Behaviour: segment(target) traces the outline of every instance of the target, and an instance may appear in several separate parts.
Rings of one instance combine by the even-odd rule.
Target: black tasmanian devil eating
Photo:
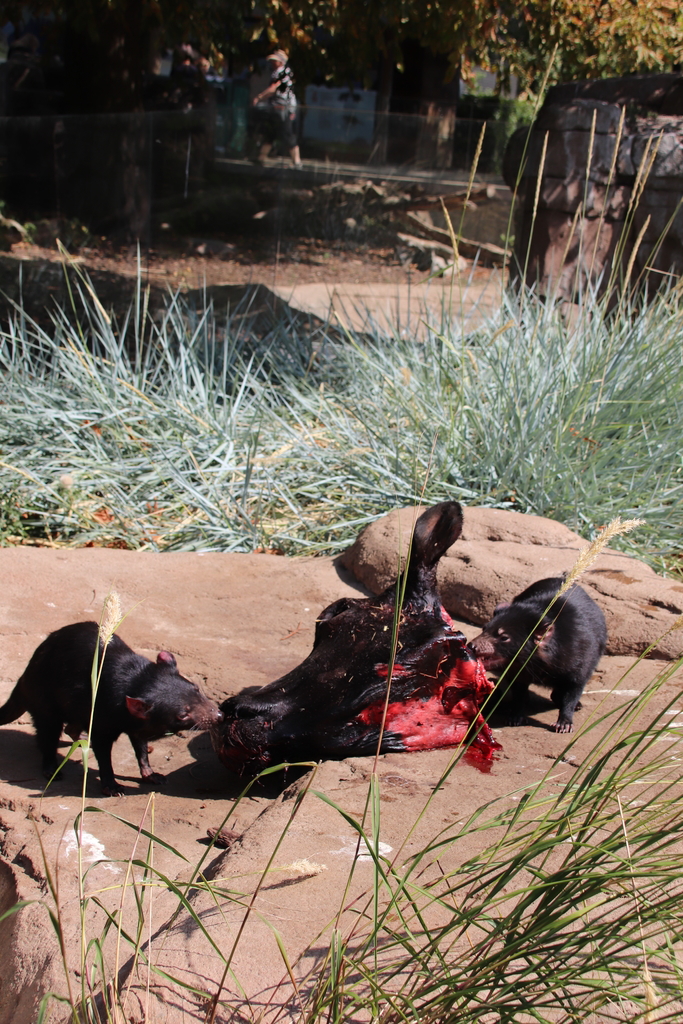
[[[174,656],[165,650],[159,653],[155,663],[136,653],[114,634],[103,653],[100,640],[101,673],[96,697],[90,742],[98,763],[103,794],[107,796],[119,794],[121,790],[114,777],[111,759],[112,745],[122,732],[127,734],[135,751],[143,781],[157,784],[165,780],[149,766],[148,741],[186,729],[207,729],[221,720],[223,716],[214,703],[204,696],[196,685],[179,674]],[[59,764],[57,748],[63,728],[74,740],[89,729],[91,713],[91,671],[100,629],[96,622],[79,622],[54,631],[38,646],[4,706],[0,707],[0,725],[12,722],[28,711],[33,718],[45,776],[52,777]]]
[[[504,693],[502,706],[509,725],[524,724],[529,684],[534,683],[551,689],[551,699],[560,712],[553,731],[566,734],[573,730],[573,716],[585,687],[606,647],[607,632],[603,613],[594,600],[580,586],[574,585],[552,603],[565,580],[561,576],[537,581],[508,603],[497,605],[492,619],[470,645],[493,675],[502,678],[499,684]]]
[[[276,681],[256,691],[233,696],[220,705],[225,719],[211,730],[214,747],[225,765],[233,771],[255,773],[270,765],[285,762],[375,754],[381,737],[380,752],[422,750],[453,746],[468,740],[470,755],[486,768],[497,747],[479,709],[492,689],[480,660],[468,649],[464,635],[455,629],[437,594],[436,569],[439,559],[462,533],[462,510],[456,502],[449,500],[426,510],[416,522],[400,612],[395,659],[391,665],[392,633],[397,612],[397,587],[393,584],[379,596],[367,599],[340,599],[324,609],[317,622],[313,650],[301,665]]]

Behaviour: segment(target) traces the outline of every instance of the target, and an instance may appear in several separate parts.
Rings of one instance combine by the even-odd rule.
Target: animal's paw
[[[166,782],[166,777],[160,773],[151,771],[147,774],[142,775],[142,782],[148,785],[164,785]]]
[[[528,719],[526,715],[518,713],[506,715],[505,722],[506,726],[522,726],[528,724]]]
[[[573,732],[573,723],[565,720],[558,720],[552,727],[553,731],[557,733],[563,734],[567,734]]]
[[[117,783],[115,782],[111,785],[102,785],[102,792],[105,797],[123,797],[125,790]]]

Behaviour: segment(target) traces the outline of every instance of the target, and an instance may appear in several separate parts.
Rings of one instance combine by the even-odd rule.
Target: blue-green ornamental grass
[[[72,309],[55,313],[51,331],[39,328],[20,312],[0,331],[0,543],[109,544],[134,548],[249,551],[261,546],[296,553],[336,552],[350,542],[361,526],[392,508],[424,499],[427,504],[448,498],[530,512],[560,520],[589,539],[615,515],[644,518],[648,524],[624,544],[657,566],[677,564],[682,524],[683,297],[673,286],[650,302],[622,302],[615,311],[595,299],[567,312],[530,294],[503,295],[498,313],[473,332],[463,335],[457,315],[415,327],[420,340],[379,331],[353,335],[332,322],[311,327],[293,317],[250,332],[249,308],[195,312],[172,295],[162,316],[152,317],[141,289],[125,322],[115,323],[100,305],[88,281],[74,277]]]

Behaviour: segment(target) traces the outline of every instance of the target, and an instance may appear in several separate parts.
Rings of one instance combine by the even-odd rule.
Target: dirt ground
[[[205,279],[208,285],[228,283],[240,284],[259,283],[285,285],[332,280],[336,282],[363,283],[369,280],[378,283],[404,283],[412,277],[424,277],[413,264],[402,265],[393,248],[348,248],[339,243],[318,241],[294,240],[279,245],[275,240],[265,239],[258,245],[243,239],[238,242],[224,255],[211,254],[209,242],[193,239],[181,254],[176,247],[150,249],[143,257],[143,269],[149,280],[175,287],[200,288]],[[80,250],[79,257],[92,272],[116,273],[128,278],[137,276],[137,251],[133,248],[116,251]],[[209,246],[208,255],[199,255],[196,249]],[[46,250],[41,250],[40,255],[45,258]]]
[[[273,238],[239,240],[219,255],[210,249],[207,255],[200,255],[196,248],[212,244],[196,238],[140,252],[140,265],[142,283],[158,294],[169,290],[198,291],[208,286],[264,284],[270,287],[333,281],[337,283],[406,283],[421,280],[427,275],[409,263],[405,268],[392,248],[347,249],[340,244],[297,240],[279,246]],[[85,247],[65,258],[56,249],[21,243],[14,244],[10,252],[0,254],[0,291],[16,301],[22,293],[25,302],[38,311],[51,301],[68,302],[68,295],[64,286],[64,264],[72,264],[87,273],[104,305],[127,306],[133,293],[138,273],[138,252],[135,246],[115,247],[104,238],[97,247]]]
[[[137,247],[115,248],[104,239],[98,248],[85,248],[66,258],[55,250],[18,242],[9,253],[0,253],[0,318],[11,316],[17,303],[42,327],[52,330],[52,311],[56,305],[70,311],[77,270],[88,276],[103,307],[123,319],[135,295],[139,268],[143,288],[149,288],[149,308],[152,314],[165,306],[169,294],[179,289],[190,304],[203,309],[207,298],[213,298],[217,310],[233,307],[255,286],[264,286],[255,309],[262,307],[265,328],[284,307],[324,321],[332,309],[344,308],[344,320],[360,331],[365,323],[358,310],[370,309],[380,322],[400,313],[402,324],[412,311],[417,325],[430,302],[438,311],[454,287],[449,280],[436,278],[424,289],[430,274],[411,263],[401,263],[394,248],[347,248],[339,243],[293,240],[280,245],[271,238],[237,242],[220,256],[209,243],[198,239],[141,252],[139,265]],[[464,262],[455,292],[462,304],[462,288],[466,287],[468,316],[476,309],[492,310],[500,300],[501,271]],[[65,271],[68,267],[73,286],[69,291]],[[209,246],[204,257],[196,250]],[[395,309],[399,294],[401,310]]]
[[[166,784],[153,793],[140,782],[133,752],[125,736],[114,745],[113,765],[127,792],[121,799],[101,797],[95,768],[88,782],[83,848],[87,892],[118,908],[130,855],[147,855],[147,842],[136,831],[142,823],[169,846],[155,845],[154,868],[172,879],[184,880],[204,854],[203,872],[228,890],[251,894],[267,865],[270,872],[256,899],[250,926],[239,934],[245,906],[227,897],[217,905],[200,892],[192,899],[196,917],[176,916],[173,898],[158,890],[145,925],[145,946],[155,963],[192,986],[215,992],[223,968],[217,950],[236,949],[218,1020],[267,1019],[292,996],[274,926],[298,980],[314,977],[326,943],[315,938],[328,928],[342,899],[356,847],[356,834],[341,814],[310,791],[300,805],[292,799],[311,778],[257,789],[235,806],[243,781],[229,775],[216,758],[206,734],[164,738],[153,745],[151,765],[166,774]],[[98,618],[106,595],[115,588],[128,615],[119,632],[130,645],[152,659],[162,647],[176,654],[180,670],[218,700],[247,686],[268,683],[298,664],[310,650],[316,616],[331,600],[364,592],[331,558],[286,558],[265,554],[173,553],[163,554],[96,549],[64,550],[13,548],[0,550],[3,585],[0,601],[0,701],[5,700],[36,646],[48,632],[69,622]],[[35,1019],[38,998],[47,988],[65,994],[66,982],[48,915],[47,866],[59,882],[60,911],[72,985],[79,990],[78,869],[73,823],[80,808],[81,774],[78,754],[46,794],[29,717],[0,728],[0,914],[18,898],[38,901],[0,925],[0,1024],[28,1024]],[[442,828],[495,798],[510,807],[551,768],[568,739],[549,730],[556,713],[541,695],[528,726],[496,730],[502,751],[488,774],[461,762],[443,786],[434,791],[451,751],[383,755],[379,760],[382,852],[401,861]],[[184,1022],[203,1019],[201,998],[157,977],[147,992],[145,972],[134,972],[127,946],[117,956],[110,943],[108,969],[129,986],[127,1021]],[[632,658],[605,658],[589,683],[578,725],[637,694],[663,665],[656,661],[642,662],[623,680]],[[372,758],[353,758],[319,765],[312,787],[360,818],[364,811]],[[568,779],[596,740],[594,733],[579,738],[568,761],[556,767],[547,781],[549,792]],[[345,900],[362,902],[371,890],[371,861],[361,857]],[[224,824],[241,838],[226,852],[207,851],[206,831]],[[102,932],[104,916],[91,900],[85,919],[90,938]],[[667,681],[657,701],[664,701],[680,690],[680,677]],[[460,858],[472,853],[482,837],[476,835],[457,852]],[[130,894],[123,911],[127,926],[135,927]],[[52,1020],[63,1020],[66,1010],[54,1003]],[[464,622],[463,631],[471,638],[479,629]],[[286,840],[278,847],[278,839],[289,822]]]

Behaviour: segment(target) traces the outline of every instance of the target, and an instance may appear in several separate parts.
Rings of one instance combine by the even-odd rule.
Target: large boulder
[[[490,619],[497,602],[508,600],[538,579],[562,574],[571,568],[586,541],[561,523],[538,516],[498,509],[472,507],[465,509],[463,534],[440,561],[438,574],[441,597],[450,615],[481,625]],[[683,611],[683,584],[657,574],[641,560],[605,549],[580,581],[604,611],[609,634],[608,655],[640,655],[652,645],[651,656],[670,660],[683,654],[683,630],[668,632]],[[420,510],[410,507],[393,511],[365,528],[351,547],[340,556],[341,564],[373,593],[380,593],[396,576],[400,557],[405,559],[413,523]]]
[[[648,280],[652,288],[669,279],[668,272],[683,273],[683,220],[679,208],[683,167],[683,76],[676,74],[634,76],[553,86],[531,127],[518,130],[510,137],[503,162],[504,179],[517,196],[513,273],[521,275],[542,294],[573,302],[589,282],[600,292],[619,283],[628,270],[633,284]]]

